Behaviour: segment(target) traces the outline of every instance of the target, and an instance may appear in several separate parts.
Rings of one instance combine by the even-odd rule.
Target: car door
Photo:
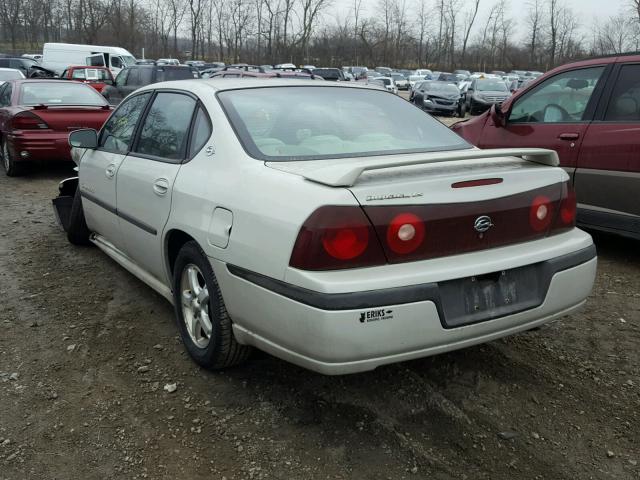
[[[524,147],[540,147],[552,149],[558,153],[561,165],[572,175],[575,169],[579,150],[602,90],[604,82],[606,66],[594,66],[559,73],[520,95],[509,105],[505,126],[487,125],[484,129],[478,146],[483,148]]]
[[[116,175],[131,146],[139,119],[151,95],[149,91],[128,99],[119,106],[110,117],[102,128],[99,139],[98,146],[95,150],[87,150],[82,157],[79,170],[79,187],[87,224],[90,230],[101,235],[118,248],[122,250],[122,238],[118,216],[116,198]]]
[[[11,101],[13,90],[13,82],[5,82],[0,88],[0,131],[4,134],[10,131],[10,125],[8,124],[11,118],[11,113],[6,109],[11,105]]]
[[[640,234],[640,202],[637,197],[640,187],[640,150],[639,146],[640,130],[640,63],[628,63],[616,66],[606,90],[610,95],[602,97],[594,122],[588,127],[580,151],[575,178],[576,195],[580,207],[579,220],[583,223]]]
[[[131,152],[120,167],[117,176],[117,205],[124,242],[124,251],[132,260],[149,273],[162,281],[166,280],[162,255],[162,233],[170,213],[173,185],[182,163],[188,156],[189,135],[197,103],[196,98],[184,92],[168,91],[157,91],[140,126],[139,133]]]

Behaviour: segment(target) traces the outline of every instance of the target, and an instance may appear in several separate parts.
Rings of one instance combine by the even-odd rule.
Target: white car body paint
[[[168,89],[185,91],[198,97],[211,118],[213,133],[200,152],[183,165],[161,164],[153,172],[141,166],[127,170],[126,185],[111,187],[103,172],[110,164],[117,164],[115,177],[123,170],[122,161],[95,150],[84,154],[80,163],[80,191],[117,198],[117,210],[147,221],[158,232],[155,236],[129,225],[122,231],[124,220],[89,200],[83,201],[88,227],[96,233],[94,241],[119,263],[169,299],[172,283],[167,251],[167,237],[176,230],[192,236],[210,260],[233,324],[236,339],[299,365],[326,374],[342,374],[370,370],[377,366],[457,349],[526,330],[572,312],[583,304],[593,285],[596,268],[595,256],[554,274],[544,301],[536,308],[456,328],[444,328],[436,304],[430,300],[328,311],[293,299],[232,273],[230,266],[316,294],[351,295],[440,282],[491,273],[544,262],[592,248],[592,237],[576,228],[542,239],[435,259],[333,271],[305,271],[289,266],[291,255],[300,228],[311,213],[321,206],[407,205],[407,198],[384,199],[385,194],[421,193],[410,200],[412,204],[471,202],[501,197],[565,181],[569,178],[563,170],[554,166],[554,155],[547,151],[495,152],[496,157],[463,159],[476,149],[429,154],[389,155],[354,159],[264,163],[248,156],[216,97],[217,90],[271,86],[325,86],[309,81],[252,79],[246,82],[223,80],[186,80],[148,86],[139,91]],[[486,188],[450,189],[452,182],[497,176],[506,181]],[[158,199],[152,192],[154,177],[166,177],[170,196]],[[360,321],[376,309],[393,312],[380,321]],[[325,88],[369,88],[353,83],[337,85],[329,82]],[[438,163],[429,163],[429,155],[440,156]],[[388,164],[385,169],[366,169],[382,163]],[[82,155],[74,150],[74,160]]]

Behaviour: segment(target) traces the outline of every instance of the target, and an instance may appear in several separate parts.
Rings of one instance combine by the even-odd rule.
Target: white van
[[[74,44],[56,43],[44,43],[42,66],[54,71],[59,74],[63,72],[67,67],[76,65],[107,66],[115,77],[125,67],[135,64],[136,60],[134,56],[125,49],[117,47]]]

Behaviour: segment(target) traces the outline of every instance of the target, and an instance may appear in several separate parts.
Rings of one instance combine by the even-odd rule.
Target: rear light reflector
[[[393,218],[390,223],[387,230],[386,239],[388,247],[396,254],[408,254],[416,250],[422,243],[425,237],[425,225],[423,219],[412,213],[400,213]]]
[[[529,218],[530,224],[532,229],[537,232],[547,231],[553,219],[553,208],[551,200],[547,196],[539,195],[534,198],[531,206]]]
[[[318,209],[307,219],[298,234],[293,250],[290,262],[291,267],[307,270],[327,270],[353,268],[386,264],[386,259],[372,226],[362,209],[358,206],[326,206]]]
[[[37,115],[31,112],[27,111],[23,111],[15,115],[11,121],[11,125],[13,130],[24,130],[45,129],[49,129],[49,126]]]
[[[559,213],[553,228],[554,231],[563,230],[567,230],[575,227],[576,223],[577,206],[576,195],[574,190],[569,182],[565,182],[563,185],[562,194],[560,202]]]

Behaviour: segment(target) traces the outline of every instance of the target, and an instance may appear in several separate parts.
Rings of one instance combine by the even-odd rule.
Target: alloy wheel
[[[195,264],[189,264],[184,267],[182,272],[180,284],[180,291],[181,305],[183,316],[187,331],[191,339],[196,346],[203,349],[207,347],[211,340],[212,332],[212,323],[210,319],[210,315],[209,294],[205,279],[200,269]]]

